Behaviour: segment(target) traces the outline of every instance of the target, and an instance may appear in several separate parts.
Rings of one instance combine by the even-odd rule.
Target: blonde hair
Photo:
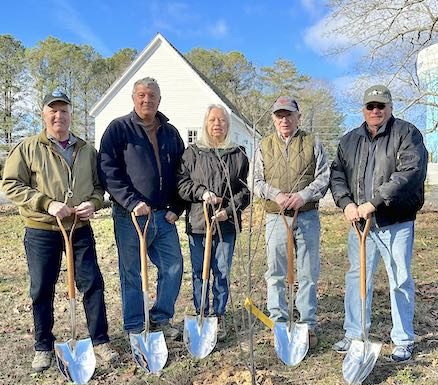
[[[212,104],[207,107],[203,122],[202,131],[199,139],[196,144],[201,147],[214,148],[220,148],[224,149],[229,148],[234,146],[231,141],[230,124],[230,116],[228,112],[223,105],[217,104]],[[212,109],[216,109],[223,111],[227,124],[227,132],[223,141],[218,146],[212,141],[207,128],[209,115]]]

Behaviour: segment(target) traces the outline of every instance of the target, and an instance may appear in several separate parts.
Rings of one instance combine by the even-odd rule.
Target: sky
[[[270,1],[245,0],[197,1],[167,1],[63,0],[29,0],[13,1],[7,0],[2,3],[0,15],[0,34],[11,34],[28,48],[34,46],[40,41],[52,36],[66,42],[91,45],[106,58],[122,48],[134,48],[140,52],[159,31],[181,52],[185,53],[194,48],[218,49],[224,52],[235,51],[242,52],[248,60],[258,67],[273,65],[276,59],[283,58],[292,61],[301,73],[315,78],[329,80],[342,76],[348,71],[348,63],[322,56],[320,41],[316,41],[314,34],[319,22],[327,13],[323,0],[308,0],[284,1],[281,7]]]
[[[223,0],[217,1],[203,0],[172,0],[168,1],[142,0],[24,0],[18,1],[4,0],[0,12],[0,34],[11,34],[28,48],[32,47],[49,36],[53,36],[65,42],[90,45],[107,58],[122,48],[134,48],[140,53],[158,31],[183,54],[194,48],[218,49],[223,52],[238,51],[257,67],[270,66],[279,58],[290,60],[297,68],[300,74],[327,81],[333,88],[334,92],[342,92],[344,84],[351,83],[351,55],[338,58],[324,56],[323,51],[334,37],[324,38],[321,25],[328,12],[323,0],[295,0],[278,3],[271,1],[247,0]]]

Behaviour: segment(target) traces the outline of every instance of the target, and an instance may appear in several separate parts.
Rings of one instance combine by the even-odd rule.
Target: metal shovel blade
[[[133,357],[136,363],[148,373],[158,373],[166,364],[168,356],[168,351],[163,332],[162,331],[156,332],[151,332],[147,333],[144,331],[138,334],[130,333],[130,341]]]
[[[307,353],[309,348],[308,325],[307,323],[295,323],[289,328],[288,322],[275,322],[274,327],[274,344],[275,350],[279,358],[288,366],[296,366],[303,360]]]
[[[382,345],[381,343],[368,341],[353,340],[345,358],[343,362],[343,376],[347,384],[361,384],[365,380],[372,370],[378,358]]]
[[[184,342],[188,350],[195,358],[202,359],[212,352],[217,342],[217,334],[218,322],[217,317],[204,317],[200,323],[199,316],[194,316],[186,315],[184,322],[184,332],[183,336]]]
[[[86,384],[92,376],[94,372],[96,364],[96,360],[93,349],[92,343],[90,338],[86,338],[78,341],[70,340],[64,343],[55,343],[55,354],[58,367],[61,373],[67,381],[71,381],[78,385]]]

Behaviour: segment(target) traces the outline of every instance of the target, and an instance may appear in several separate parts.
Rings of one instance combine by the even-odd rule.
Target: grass
[[[223,343],[218,343],[215,350],[205,360],[194,360],[189,354],[183,342],[168,342],[169,356],[168,363],[160,375],[148,376],[135,366],[131,357],[129,344],[121,328],[121,310],[116,249],[109,209],[104,209],[93,221],[99,262],[105,281],[110,336],[116,349],[121,353],[121,362],[115,367],[98,367],[89,385],[140,384],[246,385],[252,383],[252,374],[248,369],[252,344],[255,365],[254,380],[259,385],[307,384],[342,385],[342,357],[331,350],[331,345],[342,336],[344,277],[348,264],[346,253],[346,234],[349,227],[338,211],[325,211],[321,213],[321,276],[319,284],[319,344],[297,368],[283,366],[274,352],[272,335],[258,320],[254,323],[252,343],[248,339],[248,320],[242,304],[251,284],[251,297],[259,308],[264,308],[266,290],[263,275],[266,268],[263,247],[263,221],[260,215],[255,215],[252,238],[251,283],[248,276],[248,232],[241,235],[241,252],[233,259],[232,296],[226,316],[230,331],[229,338]],[[406,364],[395,364],[388,358],[392,348],[390,338],[391,319],[386,275],[381,263],[376,279],[371,338],[383,342],[383,349],[374,369],[364,383],[372,384],[408,385],[413,384],[430,385],[438,383],[438,274],[436,260],[438,245],[437,212],[421,212],[417,219],[413,271],[416,281],[416,309],[415,328],[418,335],[417,349],[414,360]],[[0,384],[37,384],[48,385],[65,383],[55,366],[42,374],[32,374],[30,368],[33,352],[33,331],[26,262],[22,244],[23,222],[17,214],[8,212],[0,214],[0,310],[3,315],[0,319],[0,361],[2,365],[0,372]],[[184,312],[192,312],[190,263],[186,238],[180,220],[179,227],[185,265],[183,280],[174,322],[178,327],[183,328]],[[68,303],[66,299],[65,270],[63,265],[57,287],[55,302],[55,323],[54,332],[58,340],[65,341],[69,338]],[[77,306],[77,313],[79,334],[81,338],[87,335],[82,306]],[[155,282],[155,270],[151,269],[151,283]]]

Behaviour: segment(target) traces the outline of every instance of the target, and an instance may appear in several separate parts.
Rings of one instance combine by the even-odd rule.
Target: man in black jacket
[[[182,276],[182,256],[175,222],[183,210],[183,203],[178,197],[176,187],[176,173],[185,146],[177,130],[158,109],[161,98],[159,86],[155,79],[148,77],[135,82],[132,95],[134,110],[128,115],[115,119],[110,123],[102,137],[98,160],[99,175],[113,202],[113,215],[115,235],[118,250],[124,330],[128,333],[138,333],[143,330],[144,322],[143,300],[140,273],[139,240],[130,216],[132,211],[137,217],[142,229],[150,216],[147,234],[148,255],[152,262],[158,269],[157,296],[150,313],[151,330],[163,330],[165,336],[171,339],[177,338],[180,332],[169,323],[174,314],[174,307],[180,288]]]
[[[331,167],[330,187],[336,204],[342,209],[347,220],[353,222],[371,218],[372,224],[366,243],[367,253],[366,259],[367,277],[366,326],[368,330],[371,323],[371,307],[374,275],[381,255],[385,264],[388,276],[391,302],[392,326],[391,338],[395,346],[391,356],[394,361],[406,361],[411,358],[415,336],[413,328],[414,306],[414,283],[411,272],[411,263],[414,235],[414,221],[418,210],[422,207],[424,200],[424,184],[427,166],[427,154],[420,131],[413,124],[392,116],[392,98],[387,86],[375,85],[365,90],[363,112],[365,121],[361,126],[346,134],[340,141],[336,157]],[[335,351],[342,353],[348,352],[352,339],[361,339],[361,332],[359,286],[359,244],[355,232],[351,229],[348,241],[348,253],[350,268],[346,274],[344,338],[332,346]]]

